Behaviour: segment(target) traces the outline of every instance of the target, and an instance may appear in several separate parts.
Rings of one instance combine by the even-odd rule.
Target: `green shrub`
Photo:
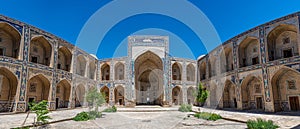
[[[92,119],[87,112],[80,112],[82,113],[78,113],[73,119],[75,121],[86,121]]]
[[[178,110],[182,112],[191,112],[192,110],[192,106],[187,104],[184,104],[180,105],[180,106]]]
[[[102,111],[104,112],[116,112],[117,110],[118,109],[114,106],[107,108]]]
[[[48,123],[48,120],[52,118],[48,115],[50,113],[48,109],[48,102],[44,100],[38,103],[32,102],[34,103],[30,103],[30,110],[36,114],[36,122],[35,124],[43,123],[42,124]]]
[[[267,121],[268,120],[264,120],[260,118],[256,119],[258,120],[248,120],[247,123],[247,127],[250,129],[275,129],[280,127],[272,122],[274,121],[269,120]]]
[[[101,112],[94,111],[90,111],[88,112],[81,112],[76,115],[73,119],[75,121],[82,121],[93,120],[97,118],[99,118],[103,115],[102,114]]]
[[[219,119],[221,119],[223,118],[219,115],[214,113],[200,112],[201,113],[197,113],[193,116],[195,117],[207,120],[215,121]]]
[[[89,112],[88,113],[88,114],[91,120],[92,119],[101,118],[102,114],[103,113],[95,111],[91,111]]]
[[[117,107],[116,106],[112,106],[112,108],[114,111],[115,113],[117,111]]]

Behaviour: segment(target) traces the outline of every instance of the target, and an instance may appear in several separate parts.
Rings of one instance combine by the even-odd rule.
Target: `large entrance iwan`
[[[136,99],[136,104],[139,105],[162,105],[163,99],[163,69],[162,60],[155,54],[149,51],[148,51],[138,57],[135,61],[135,79]]]

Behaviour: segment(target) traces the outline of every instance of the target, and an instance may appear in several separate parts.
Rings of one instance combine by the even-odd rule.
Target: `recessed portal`
[[[161,59],[155,54],[149,51],[148,51],[138,57],[135,62],[135,79],[136,99],[136,104],[139,105],[162,105],[163,97],[163,73],[162,71],[163,67]]]

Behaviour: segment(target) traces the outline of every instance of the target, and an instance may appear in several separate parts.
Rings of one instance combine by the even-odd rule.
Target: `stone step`
[[[137,105],[139,106],[135,106],[135,108],[161,108],[161,106],[157,105]]]
[[[145,108],[139,107],[135,107],[137,108],[118,108],[117,111],[120,112],[159,112],[174,111],[178,111],[178,108],[170,107],[167,108],[163,107],[153,107],[155,108],[147,107],[143,107]]]

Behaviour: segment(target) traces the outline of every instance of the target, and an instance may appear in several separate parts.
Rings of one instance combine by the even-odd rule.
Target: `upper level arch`
[[[186,77],[187,81],[195,81],[195,69],[194,65],[190,63],[190,64],[187,65],[186,70]]]
[[[118,62],[115,66],[115,71],[114,72],[115,76],[115,80],[124,80],[125,72],[125,66],[122,62]]]
[[[259,41],[257,37],[247,37],[239,44],[238,48],[239,64],[239,66],[240,68],[252,65],[260,64],[260,48]]]
[[[95,79],[95,75],[96,71],[95,73],[96,69],[96,66],[95,61],[91,61],[89,64],[89,78],[94,80]]]
[[[182,67],[180,63],[176,62],[172,65],[172,79],[175,80],[181,80],[182,72]]]
[[[76,62],[77,62],[76,67],[76,74],[83,76],[85,76],[86,68],[86,62],[87,64],[86,58],[82,55],[78,55],[76,59],[77,59]]]
[[[110,65],[106,63],[102,65],[101,68],[101,80],[104,80],[102,81],[106,80],[110,80]]]
[[[50,66],[52,61],[52,46],[47,39],[43,36],[36,36],[31,39],[30,44],[29,61],[31,62],[40,64],[48,66]]]
[[[16,58],[18,59],[20,55],[19,54],[20,48],[21,34],[13,27],[7,23],[1,22],[0,23],[0,56],[5,56],[9,57]]]
[[[59,48],[58,51],[58,58],[57,69],[65,70],[66,71],[70,72],[70,70],[72,59],[72,54],[68,48],[63,46]]]
[[[267,43],[268,57],[269,61],[277,60],[278,59],[287,58],[299,55],[298,38],[298,30],[296,26],[294,25],[285,24],[281,24],[276,27],[271,31],[268,33],[267,38]]]

